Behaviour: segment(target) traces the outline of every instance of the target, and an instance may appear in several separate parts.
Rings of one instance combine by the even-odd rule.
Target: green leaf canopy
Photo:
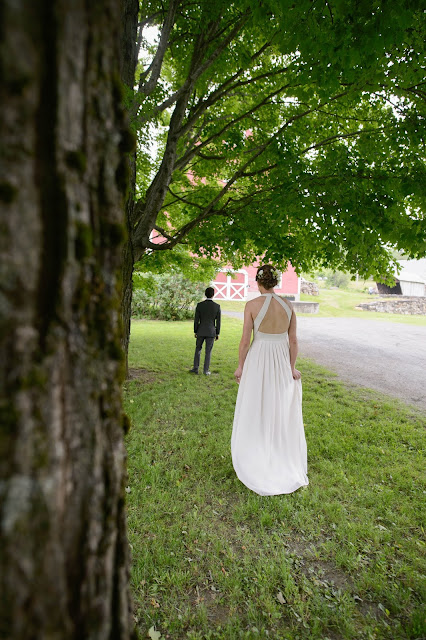
[[[412,257],[426,255],[424,135],[425,103],[424,16],[419,2],[407,0],[399,2],[338,0],[331,2],[274,0],[262,2],[190,2],[173,0],[142,3],[138,44],[143,54],[137,69],[135,90],[129,101],[138,140],[136,201],[128,228],[136,257],[185,244],[193,253],[231,260],[235,267],[260,255],[282,266],[289,260],[299,270],[309,271],[321,264],[363,275],[382,274],[389,270],[392,248],[402,250]],[[147,25],[157,26],[157,42],[153,45],[144,39]]]

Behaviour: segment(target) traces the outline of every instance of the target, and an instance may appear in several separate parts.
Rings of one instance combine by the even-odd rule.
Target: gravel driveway
[[[426,412],[426,327],[360,318],[320,318],[298,317],[298,334],[300,355],[310,358],[338,374],[341,379],[396,397]],[[227,312],[235,317],[243,317],[242,313]]]
[[[382,392],[395,397],[426,411],[426,327],[399,323],[353,318],[313,318],[299,317],[298,322],[298,330],[300,354],[310,358],[334,371],[344,380]]]

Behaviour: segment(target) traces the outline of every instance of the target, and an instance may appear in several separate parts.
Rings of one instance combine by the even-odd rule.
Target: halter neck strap
[[[266,298],[259,312],[254,321],[254,334],[256,334],[258,330],[260,325],[266,314],[272,299],[273,294],[261,294],[261,295],[266,297]]]

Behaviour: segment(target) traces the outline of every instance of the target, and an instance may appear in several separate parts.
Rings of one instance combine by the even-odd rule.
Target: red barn
[[[215,300],[249,300],[259,295],[257,284],[255,278],[258,267],[260,263],[255,264],[238,270],[233,270],[229,267],[220,271],[211,285],[215,288]],[[296,300],[300,300],[300,279],[297,275],[293,267],[288,263],[287,270],[283,273],[275,290],[277,294],[288,297]]]
[[[219,271],[215,279],[211,284],[215,289],[215,299],[220,300],[249,300],[259,295],[257,284],[255,278],[258,266],[260,266],[261,262],[257,262],[252,265],[238,270],[233,270],[231,265]],[[296,300],[300,300],[300,279],[289,261],[286,270],[282,274],[278,284],[275,288],[275,292],[280,295]],[[161,234],[156,232],[151,232],[150,241],[156,244],[160,244],[165,240]]]

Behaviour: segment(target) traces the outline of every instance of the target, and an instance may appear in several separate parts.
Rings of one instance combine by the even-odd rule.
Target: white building
[[[400,283],[402,295],[407,296],[417,296],[422,297],[426,295],[426,259],[422,259],[418,260],[401,260],[399,261],[402,268],[399,274],[396,274],[396,278]]]
[[[399,262],[401,269],[399,273],[395,272],[395,285],[390,287],[381,283],[377,283],[378,293],[385,294],[393,294],[411,297],[426,297],[426,259],[419,260],[400,260]]]

